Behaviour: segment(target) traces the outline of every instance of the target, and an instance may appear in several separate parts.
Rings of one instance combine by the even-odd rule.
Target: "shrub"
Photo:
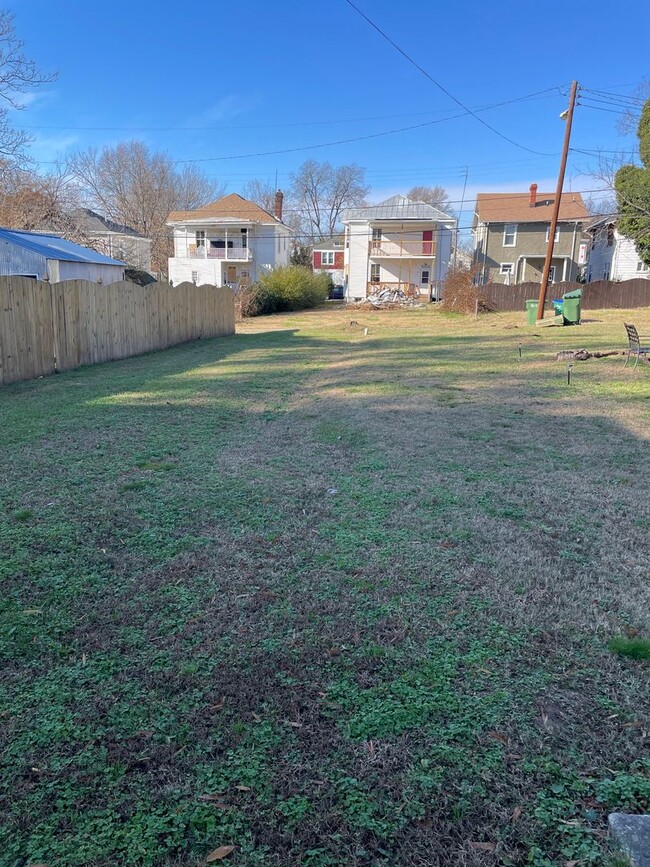
[[[261,277],[257,284],[238,293],[238,309],[241,316],[250,316],[310,308],[322,303],[327,299],[332,279],[326,274],[315,274],[307,267],[291,265],[273,270]]]
[[[472,313],[491,310],[482,287],[474,285],[474,279],[476,272],[474,268],[458,267],[450,268],[444,282],[442,297],[442,308],[448,311],[462,313]]]

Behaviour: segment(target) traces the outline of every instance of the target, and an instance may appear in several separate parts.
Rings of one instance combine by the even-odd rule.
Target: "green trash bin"
[[[563,294],[563,307],[562,312],[565,324],[580,324],[581,314],[581,301],[583,292],[582,288]]]
[[[538,299],[528,300],[525,301],[527,325],[535,325],[537,321],[537,317]]]

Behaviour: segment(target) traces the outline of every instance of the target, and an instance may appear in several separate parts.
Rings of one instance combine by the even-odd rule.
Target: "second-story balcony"
[[[431,240],[419,240],[397,241],[389,239],[382,239],[369,241],[369,256],[377,258],[412,258],[423,257],[431,259],[435,257],[436,251],[435,241]]]
[[[196,259],[217,259],[235,261],[252,261],[252,252],[248,246],[238,245],[233,242],[218,242],[210,242],[206,245],[202,244],[198,245],[194,244],[189,244],[188,251],[189,258]]]

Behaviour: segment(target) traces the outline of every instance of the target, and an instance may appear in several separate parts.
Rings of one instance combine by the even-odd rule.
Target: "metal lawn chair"
[[[636,356],[633,368],[637,367],[639,359],[642,355],[647,357],[650,352],[650,346],[642,346],[640,337],[636,327],[632,324],[624,323],[628,339],[628,348],[626,361],[624,367],[628,364],[632,355]]]

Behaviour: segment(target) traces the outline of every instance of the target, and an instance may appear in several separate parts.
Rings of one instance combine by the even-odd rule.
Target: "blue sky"
[[[27,51],[44,69],[59,71],[58,80],[35,93],[17,119],[35,138],[31,153],[43,166],[69,150],[137,138],[179,160],[193,160],[235,192],[254,176],[288,186],[290,173],[306,158],[342,163],[355,162],[365,167],[373,201],[418,184],[441,184],[458,202],[468,166],[467,200],[478,191],[524,190],[535,180],[542,190],[554,188],[563,134],[559,113],[566,107],[568,88],[573,77],[588,88],[629,94],[644,75],[648,76],[646,41],[649,17],[645,0],[627,0],[624,14],[613,16],[611,4],[546,3],[407,0],[358,0],[354,1],[427,71],[472,109],[536,94],[530,98],[481,112],[481,117],[520,145],[550,156],[536,155],[510,144],[468,116],[447,120],[461,110],[387,43],[343,0],[251,0],[238,6],[231,2],[183,3],[114,0],[109,4],[44,0],[18,0],[11,5]],[[617,115],[601,106],[577,108],[572,145],[584,149],[633,147],[635,138],[616,134]],[[584,191],[603,185],[587,175],[598,159],[582,154],[570,155],[566,187]],[[429,125],[403,132],[309,150],[232,158],[365,136],[418,124]],[[464,209],[461,225],[471,220],[471,207]]]

